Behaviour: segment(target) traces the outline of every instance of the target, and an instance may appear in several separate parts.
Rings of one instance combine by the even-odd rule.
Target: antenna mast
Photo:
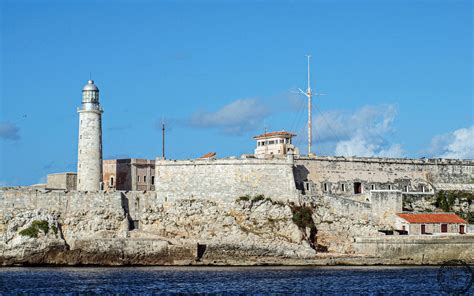
[[[298,89],[301,94],[305,95],[308,99],[308,124],[307,122],[308,128],[308,157],[312,154],[311,150],[312,146],[312,99],[313,93],[310,84],[310,61],[311,55],[306,55],[307,59],[307,76],[308,80],[307,83],[307,88],[306,92],[304,91],[300,88]],[[318,97],[326,94],[324,94],[317,92],[315,93]]]
[[[165,160],[165,126],[164,117],[162,120],[162,159]]]
[[[312,91],[310,85],[310,61],[311,55],[306,55],[307,59],[307,79],[308,77],[307,84],[307,88],[306,92],[300,89],[301,88],[298,89],[301,94],[305,95],[308,99],[308,123],[307,121],[308,129],[308,157],[311,153],[312,143]]]
[[[312,91],[310,85],[310,61],[311,55],[307,55],[308,63],[308,84],[306,96],[308,97],[308,157],[311,153],[312,143]]]

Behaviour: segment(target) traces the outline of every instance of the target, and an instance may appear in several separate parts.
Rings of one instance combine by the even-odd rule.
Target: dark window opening
[[[426,225],[421,225],[421,234],[426,234]]]
[[[207,246],[204,244],[197,244],[197,253],[196,260],[199,261],[204,256]]]
[[[151,184],[154,185],[155,180],[155,176],[152,176],[151,179]]]
[[[114,186],[114,179],[112,176],[110,179],[110,185],[113,186]]]
[[[144,176],[144,181],[146,184],[146,176]]]
[[[371,186],[371,190],[375,190],[375,185],[373,183]]]
[[[362,192],[362,184],[359,182],[355,182],[354,185],[354,193],[357,194],[361,194]]]
[[[459,233],[461,234],[465,234],[465,226],[464,225],[460,225],[459,228]]]
[[[327,183],[324,183],[324,191],[327,192],[328,190],[328,188]]]
[[[341,189],[344,193],[345,189],[345,184],[341,184]]]
[[[133,220],[129,221],[129,229],[130,231],[134,230],[138,230],[139,228],[139,220]]]
[[[441,224],[441,232],[443,233],[447,233],[448,231],[448,225],[446,224]]]

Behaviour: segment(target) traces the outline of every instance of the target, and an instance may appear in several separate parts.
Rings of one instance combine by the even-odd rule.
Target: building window
[[[151,184],[154,185],[155,180],[155,176],[151,176]]]
[[[421,227],[421,234],[426,234],[426,225],[422,224]]]
[[[404,186],[404,191],[407,192],[408,192],[408,186]]]
[[[388,190],[392,190],[392,185],[388,185]]]
[[[465,229],[464,231],[465,226],[463,225],[459,225],[459,233],[461,234],[465,234]]]
[[[324,191],[327,192],[328,190],[328,188],[327,183],[324,183]]]
[[[425,187],[423,184],[421,187],[421,192],[425,192]]]
[[[110,186],[114,186],[114,179],[112,176],[110,179]]]
[[[80,135],[80,139],[82,139],[82,135]]]
[[[371,186],[371,190],[375,190],[375,185],[373,183]]]
[[[441,224],[441,232],[443,233],[447,233],[448,231],[448,225],[446,224]]]
[[[341,184],[341,191],[345,192],[345,184]]]
[[[361,194],[362,192],[362,184],[359,182],[355,182],[354,185],[354,194]]]
[[[144,181],[146,184],[146,176],[144,176]]]

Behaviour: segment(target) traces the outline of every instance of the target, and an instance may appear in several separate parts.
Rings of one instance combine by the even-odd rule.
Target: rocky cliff
[[[294,258],[298,259],[314,257],[315,252],[306,236],[306,229],[302,229],[294,223],[291,206],[269,200],[243,200],[230,203],[219,203],[214,200],[178,200],[171,203],[161,203],[145,208],[138,229],[129,232],[129,220],[125,211],[103,207],[88,210],[70,211],[65,214],[45,209],[27,210],[16,210],[4,216],[1,222],[0,233],[3,239],[0,243],[0,265],[20,264],[105,264],[110,265],[133,264],[191,264],[197,261],[243,262],[245,258],[258,262],[260,258]]]
[[[440,263],[446,259],[455,259],[456,254],[444,251],[456,248],[463,251],[463,258],[474,258],[472,247],[474,236],[466,236],[461,240],[445,239],[435,245],[426,237],[423,241],[402,239],[392,236],[386,239],[380,230],[389,227],[374,216],[367,203],[332,197],[312,197],[297,203],[277,201],[261,196],[243,196],[232,201],[224,201],[216,199],[180,199],[166,201],[151,193],[136,192],[126,193],[29,192],[15,191],[0,196],[0,265],[29,264],[52,264],[75,265],[85,264],[108,265],[208,265],[309,264],[405,264]],[[407,261],[405,252],[401,252],[394,258],[391,245],[398,250],[409,250],[411,260]],[[368,237],[376,240],[357,240],[358,237]],[[449,257],[439,255],[450,253]],[[414,242],[421,247],[413,246]]]

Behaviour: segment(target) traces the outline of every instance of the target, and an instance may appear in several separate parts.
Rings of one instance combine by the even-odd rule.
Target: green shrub
[[[261,194],[259,195],[257,195],[252,198],[252,202],[254,203],[262,200],[265,200],[265,196]]]
[[[304,229],[305,228],[315,229],[316,228],[314,222],[312,218],[312,210],[310,207],[302,206],[294,206],[290,209],[292,209],[293,216],[292,217],[292,221],[299,227]]]
[[[51,228],[55,235],[59,234],[58,233],[58,228],[54,225],[52,225]]]
[[[37,238],[38,236],[38,229],[32,226],[29,227],[19,232],[20,235],[24,236],[28,236],[33,238]]]
[[[266,199],[265,197],[265,200],[273,204],[274,205],[284,206],[285,204],[285,203],[281,201],[277,201],[273,200],[272,199],[267,197]]]
[[[43,220],[36,220],[32,222],[32,226],[38,228],[38,229],[43,231],[46,235],[49,231],[49,223],[47,221]]]
[[[250,196],[248,195],[243,195],[245,196],[241,196],[237,198],[237,201],[248,201],[250,200]]]
[[[43,220],[36,220],[32,222],[31,226],[19,232],[20,235],[24,236],[28,236],[33,238],[37,238],[40,230],[45,234],[47,234],[49,230],[49,224],[47,221]]]

